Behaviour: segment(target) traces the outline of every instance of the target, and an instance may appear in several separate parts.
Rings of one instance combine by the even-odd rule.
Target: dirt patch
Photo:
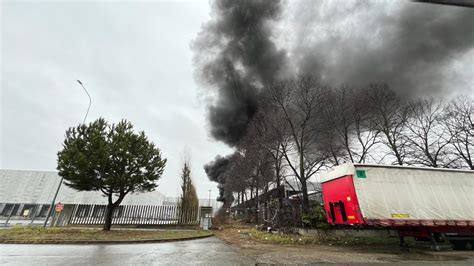
[[[268,235],[267,240],[261,235],[255,233],[255,229],[250,226],[234,226],[230,228],[223,228],[213,231],[215,236],[232,245],[238,249],[243,255],[251,257],[259,263],[280,264],[343,263],[379,263],[410,262],[414,263],[421,262],[439,263],[442,264],[448,262],[474,263],[474,252],[470,251],[453,251],[433,252],[426,246],[416,246],[411,247],[407,250],[403,250],[399,248],[396,241],[389,240],[387,243],[381,243],[379,239],[375,242],[361,240],[358,244],[337,242],[335,243],[330,241],[317,244],[320,239],[316,239],[309,244],[302,241],[297,241],[293,244],[281,244],[270,242],[269,238],[272,235]]]

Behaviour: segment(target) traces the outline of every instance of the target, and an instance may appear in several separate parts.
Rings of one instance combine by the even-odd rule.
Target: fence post
[[[34,221],[36,217],[36,213],[38,208],[38,205],[35,205],[34,208],[33,215],[31,216],[33,216],[30,222],[31,225]]]
[[[8,226],[9,221],[13,215],[13,213],[18,211],[18,208],[14,208],[18,205],[14,204],[11,211],[10,212],[9,216],[5,223],[5,227]]]
[[[68,220],[67,224],[68,226],[71,222],[74,216],[77,209],[77,204],[73,204],[72,207],[71,215],[70,216]]]

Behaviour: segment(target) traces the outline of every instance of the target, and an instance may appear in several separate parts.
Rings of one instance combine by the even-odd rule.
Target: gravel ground
[[[227,229],[223,230],[215,230],[214,234],[221,239],[213,237],[203,239],[177,242],[149,244],[79,245],[26,245],[20,244],[0,245],[0,265],[156,265],[160,264],[171,265],[248,265],[271,264],[326,264],[330,263],[343,264],[395,263],[400,264],[417,265],[421,264],[430,265],[474,265],[474,251],[453,251],[433,252],[427,247],[420,247],[412,248],[408,251],[402,251],[396,246],[341,246],[317,245],[282,245],[263,243],[255,240],[247,234],[239,233],[237,229]]]
[[[214,235],[231,245],[238,248],[240,253],[246,257],[250,257],[258,263],[267,264],[323,264],[328,263],[347,264],[358,263],[362,264],[373,263],[390,263],[442,265],[474,265],[474,251],[458,251],[448,250],[440,252],[430,251],[429,246],[419,246],[403,250],[396,246],[340,246],[318,245],[283,245],[263,243],[254,239],[246,234],[242,230],[238,229],[229,229],[215,230]]]

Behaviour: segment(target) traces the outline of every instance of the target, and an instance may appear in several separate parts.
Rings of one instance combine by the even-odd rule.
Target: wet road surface
[[[187,241],[149,244],[105,245],[21,245],[14,244],[0,245],[0,265],[114,265],[161,264],[176,265],[193,264],[216,265],[254,265],[255,261],[251,258],[241,254],[233,247],[214,237]]]
[[[150,244],[90,245],[34,245],[0,244],[0,265],[159,265],[245,265],[268,264],[316,264],[341,263],[345,265],[355,263],[361,264],[376,263],[399,263],[413,265],[474,265],[474,251],[452,251],[440,252],[418,251],[402,252],[394,250],[379,250],[375,249],[371,251],[355,250],[351,248],[320,246],[286,246],[259,244],[251,244],[240,247],[230,245],[215,237],[186,241]]]

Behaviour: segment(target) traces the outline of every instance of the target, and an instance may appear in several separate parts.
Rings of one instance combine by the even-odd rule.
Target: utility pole
[[[52,201],[50,206],[45,220],[43,224],[43,227],[46,227],[49,219],[53,210],[56,199],[60,189],[63,182],[63,178],[62,175],[59,183]],[[79,80],[77,80],[77,81],[81,86],[86,93],[89,99],[89,105],[84,118],[83,123],[84,125],[85,123],[91,106],[92,100],[91,102],[91,98],[88,92],[81,81]]]
[[[49,219],[54,208],[54,204],[55,202],[59,191],[62,183],[63,181],[63,177],[61,177],[60,181],[54,196],[50,206],[48,210],[48,212],[46,218],[44,222],[43,227],[46,227]]]

